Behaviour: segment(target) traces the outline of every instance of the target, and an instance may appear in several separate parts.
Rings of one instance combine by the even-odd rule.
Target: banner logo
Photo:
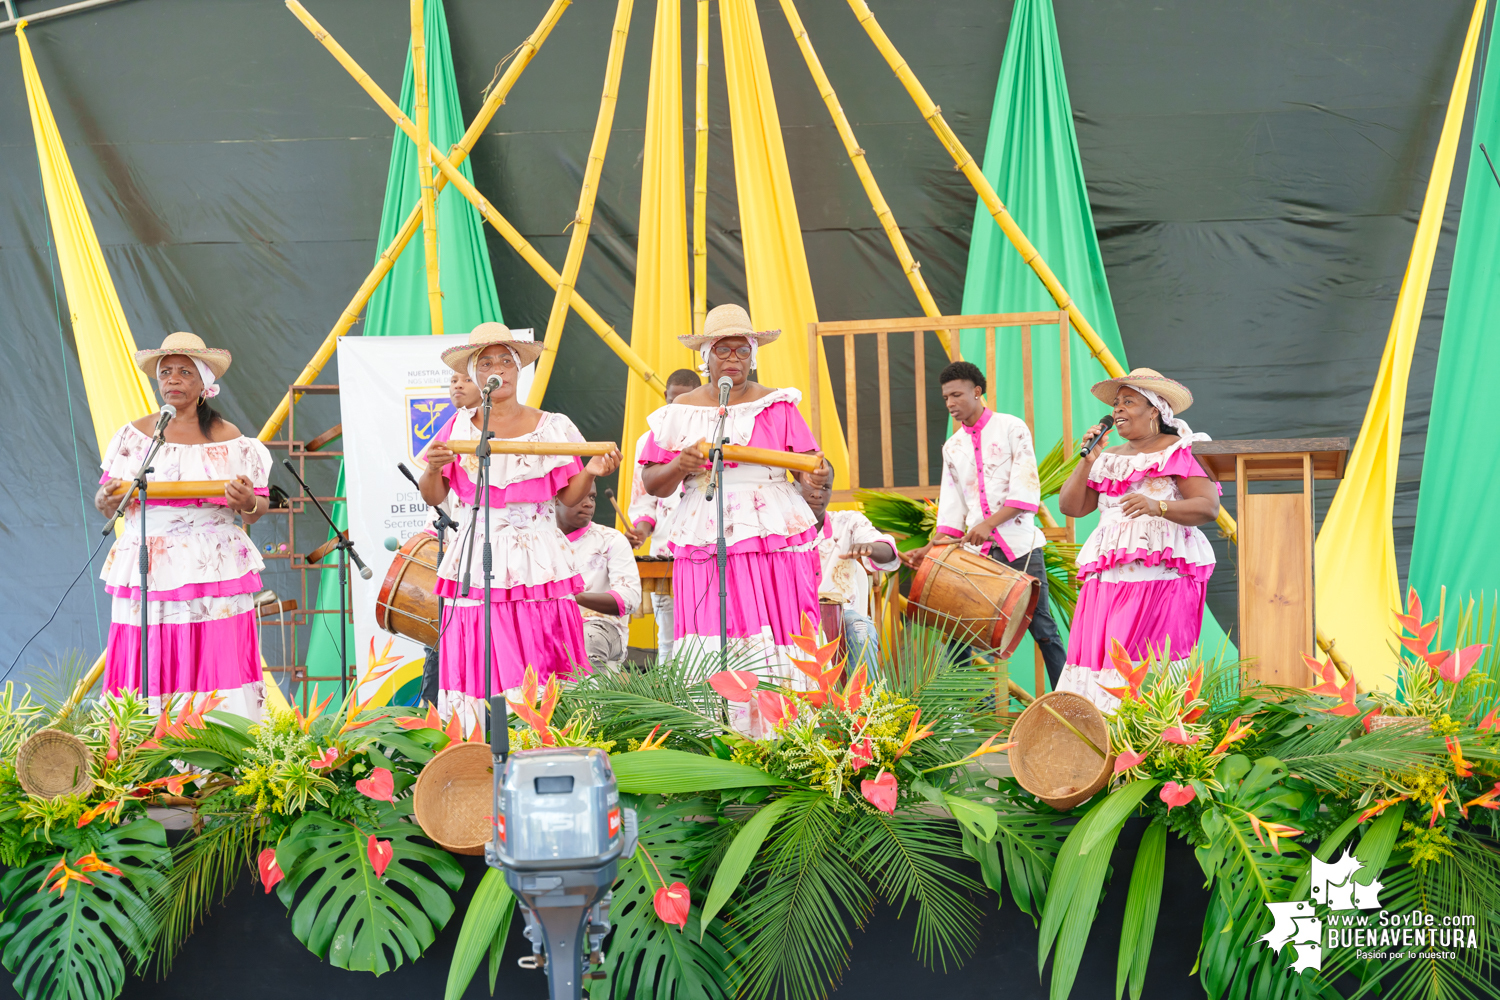
[[[409,457],[416,462],[422,452],[454,413],[455,409],[448,395],[429,390],[418,394],[408,396],[406,400]]]

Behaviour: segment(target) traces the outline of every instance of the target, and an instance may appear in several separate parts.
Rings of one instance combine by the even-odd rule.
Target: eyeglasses
[[[726,360],[732,357],[742,360],[750,358],[753,351],[752,347],[748,345],[743,345],[736,348],[732,348],[727,346],[714,346],[713,351],[714,355],[720,359]]]

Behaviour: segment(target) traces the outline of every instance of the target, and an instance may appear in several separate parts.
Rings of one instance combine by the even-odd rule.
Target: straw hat
[[[478,325],[470,332],[467,343],[444,350],[441,355],[442,361],[459,374],[467,374],[469,360],[489,346],[500,345],[510,347],[519,355],[522,367],[536,361],[543,352],[543,344],[516,339],[509,328],[499,322],[486,322]]]
[[[704,346],[720,339],[736,336],[745,337],[757,346],[763,346],[776,340],[781,335],[781,330],[756,331],[745,308],[735,304],[725,304],[716,307],[707,313],[702,334],[678,336],[678,340],[693,351],[701,351]]]
[[[1092,394],[1108,405],[1113,405],[1119,388],[1125,386],[1148,389],[1163,398],[1172,409],[1174,414],[1180,414],[1190,407],[1194,396],[1186,386],[1149,368],[1135,368],[1126,376],[1097,382],[1092,388]]]
[[[137,364],[149,377],[156,378],[156,363],[159,358],[172,355],[182,355],[202,361],[214,375],[215,379],[221,378],[231,365],[232,355],[228,350],[208,348],[199,336],[187,332],[175,332],[168,335],[163,341],[160,348],[136,351],[134,357]]]

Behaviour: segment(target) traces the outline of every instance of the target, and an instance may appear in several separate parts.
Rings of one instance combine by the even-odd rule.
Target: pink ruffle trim
[[[793,536],[778,535],[774,534],[746,539],[728,546],[727,553],[731,555],[758,553],[772,554],[815,541],[818,534],[818,527],[814,525]],[[712,545],[680,545],[676,543],[668,543],[674,559],[697,562],[705,560],[714,561],[716,557],[716,547]]]
[[[790,636],[802,633],[804,613],[816,621],[818,613],[817,588],[822,569],[817,552],[811,551],[732,554],[726,563],[727,603],[727,635],[732,638],[759,636],[768,627],[777,646],[791,644]],[[675,638],[680,639],[690,635],[719,636],[718,576],[715,561],[678,560],[673,564],[674,616]]]
[[[488,611],[491,617],[491,691],[497,694],[522,683],[527,666],[534,667],[542,684],[555,675],[565,679],[575,679],[589,673],[579,605],[570,600],[493,603]],[[440,642],[442,690],[459,691],[471,697],[485,696],[484,607],[447,605]]]
[[[183,692],[231,691],[262,680],[256,614],[252,611],[225,618],[187,624],[150,625],[149,641],[151,696]],[[140,628],[112,622],[107,645],[104,690],[112,695],[124,689],[140,691]]]
[[[1138,562],[1148,567],[1165,566],[1174,570],[1182,576],[1201,583],[1207,581],[1212,575],[1215,565],[1191,563],[1186,558],[1178,556],[1170,548],[1159,551],[1153,551],[1142,549],[1118,550],[1102,553],[1098,558],[1078,567],[1078,576],[1080,580],[1100,573],[1108,569],[1129,563]]]
[[[583,471],[583,464],[576,457],[567,465],[559,467],[539,477],[514,483],[507,486],[490,486],[490,502],[493,507],[500,507],[510,503],[543,503],[551,500],[566,487],[573,475]],[[461,502],[470,506],[476,505],[477,486],[469,478],[467,472],[455,462],[443,468],[442,473]]]
[[[584,582],[580,574],[569,578],[536,585],[520,585],[508,588],[493,587],[491,591],[491,603],[547,600],[567,598],[584,591]],[[439,577],[434,588],[435,595],[444,598],[456,598],[463,596],[473,600],[482,600],[482,579],[471,579],[471,588],[466,596],[459,593],[461,585],[459,581]]]
[[[259,591],[263,585],[259,573],[252,571],[236,579],[188,584],[166,591],[148,590],[148,602],[163,601],[184,601],[208,597],[226,597]],[[126,587],[107,585],[105,589],[112,597],[139,598],[139,586]]]
[[[1110,479],[1089,479],[1087,485],[1101,494],[1112,496],[1128,494],[1135,484],[1147,478],[1171,476],[1212,478],[1188,448],[1180,448],[1171,452],[1165,463],[1138,470],[1134,470],[1124,480]],[[1214,480],[1215,489],[1222,496],[1222,485]]]

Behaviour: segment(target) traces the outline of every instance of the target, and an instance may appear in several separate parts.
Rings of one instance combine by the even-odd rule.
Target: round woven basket
[[[1013,724],[1010,739],[1016,744],[1009,752],[1009,761],[1013,774],[1021,786],[1055,809],[1067,811],[1087,800],[1104,787],[1113,772],[1114,755],[1109,752],[1108,728],[1102,712],[1088,699],[1070,692],[1049,692],[1036,699]],[[1049,707],[1106,752],[1104,760],[1043,706]]]
[[[475,742],[454,743],[436,755],[421,772],[414,788],[414,810],[417,821],[427,836],[447,850],[455,854],[480,855],[491,836],[490,817],[493,813],[492,790],[493,759],[488,744]]]
[[[44,729],[29,737],[18,749],[15,765],[19,782],[28,793],[52,800],[64,795],[85,795],[94,788],[91,776],[92,753],[86,745],[76,737],[56,730]]]

